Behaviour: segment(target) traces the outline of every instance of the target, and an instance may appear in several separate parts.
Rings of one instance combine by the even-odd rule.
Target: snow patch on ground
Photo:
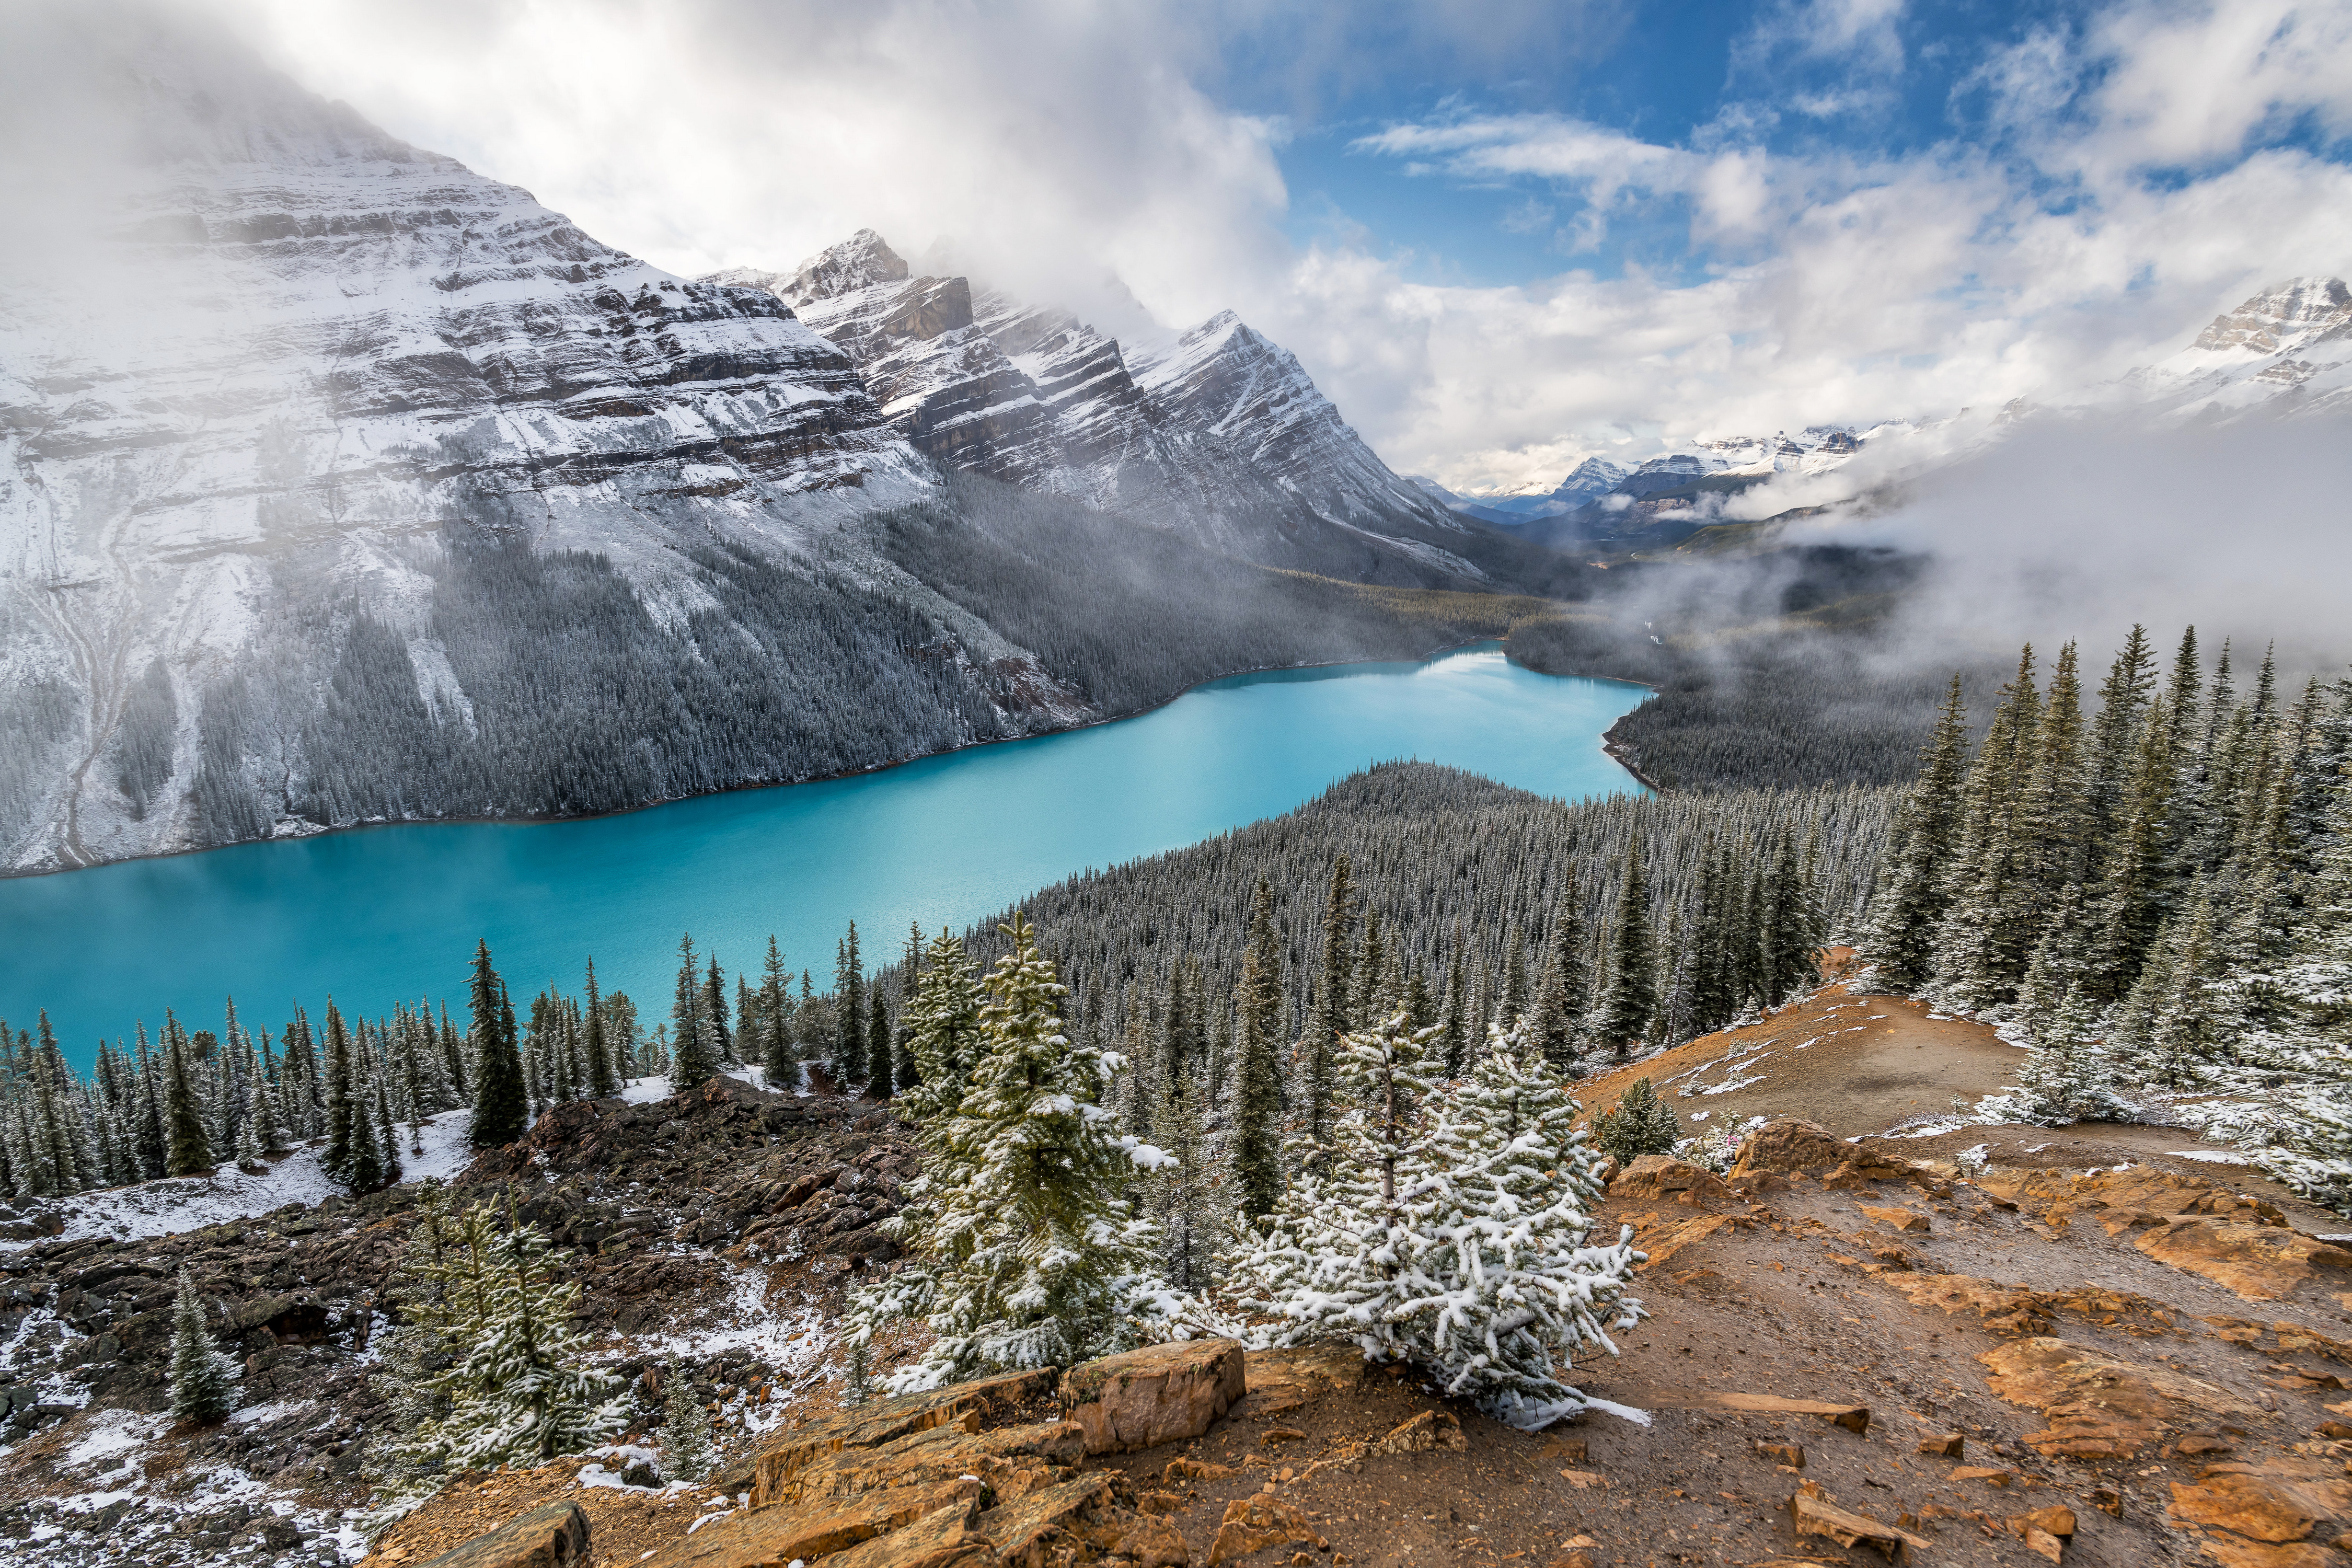
[[[130,1240],[171,1235],[231,1220],[254,1217],[289,1205],[314,1205],[341,1192],[320,1167],[320,1147],[305,1146],[276,1161],[261,1173],[248,1173],[226,1163],[210,1176],[167,1179],[79,1194],[65,1206],[65,1228],[56,1239],[69,1241],[101,1237]],[[469,1163],[473,1152],[466,1138],[471,1110],[463,1108],[431,1118],[424,1126],[422,1155],[411,1154],[406,1127],[400,1131],[404,1181],[453,1177]],[[23,1250],[31,1242],[0,1242],[0,1252]]]
[[[2248,1166],[2254,1163],[2249,1156],[2232,1152],[2211,1150],[2176,1150],[2167,1152],[2171,1157],[2186,1159],[2200,1163],[2225,1165]]]

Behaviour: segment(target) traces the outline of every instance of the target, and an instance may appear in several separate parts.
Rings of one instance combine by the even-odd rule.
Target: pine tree
[[[665,1380],[665,1422],[660,1433],[663,1474],[674,1481],[700,1481],[709,1471],[716,1458],[710,1418],[703,1404],[695,1395],[691,1382],[675,1367]]]
[[[782,1093],[795,1093],[802,1086],[803,1079],[791,1027],[790,1010],[790,978],[775,938],[772,933],[763,966],[761,985],[758,994],[761,1036],[757,1047],[766,1088]]]
[[[1399,1314],[1415,1329],[1414,1359],[1434,1367],[1445,1394],[1472,1399],[1514,1426],[1537,1427],[1584,1406],[1586,1399],[1561,1381],[1576,1352],[1589,1343],[1614,1352],[1606,1330],[1631,1327],[1638,1308],[1624,1296],[1636,1262],[1625,1227],[1613,1246],[1591,1247],[1592,1214],[1603,1194],[1595,1162],[1572,1123],[1578,1110],[1559,1075],[1522,1036],[1492,1037],[1470,1080],[1439,1100],[1424,1172],[1416,1182],[1412,1279]]]
[[[1166,1288],[1156,1273],[1160,1237],[1134,1211],[1130,1194],[1139,1166],[1165,1163],[1165,1153],[1114,1134],[1100,1110],[1112,1077],[1098,1049],[1066,1037],[1057,1008],[1066,994],[1024,915],[1003,929],[1013,946],[987,977],[980,1053],[960,1106],[908,1189],[908,1205],[893,1226],[922,1250],[913,1265],[853,1300],[852,1339],[862,1346],[885,1321],[923,1316],[934,1337],[920,1362],[886,1381],[894,1394],[938,1386],[992,1370],[1066,1365],[1137,1343]]]
[[[593,956],[586,964],[583,1030],[588,1068],[588,1093],[596,1100],[609,1099],[621,1093],[621,1074],[606,1026],[605,1014],[596,980]]]
[[[211,1169],[214,1162],[196,1093],[191,1082],[184,1035],[171,1013],[167,1011],[164,1038],[165,1073],[163,1109],[166,1144],[165,1174],[172,1176],[193,1175]]]
[[[922,944],[919,924],[910,921],[908,942],[903,959],[899,1012],[892,1035],[895,1089],[901,1092],[916,1088],[920,1081],[919,1068],[911,1048],[912,1020],[909,1015],[909,1005],[919,986]]]
[[[1467,1016],[1470,1005],[1461,952],[1459,931],[1448,963],[1448,976],[1444,1005],[1441,1038],[1444,1070],[1448,1078],[1460,1076],[1466,1065],[1469,1025]]]
[[[180,1271],[172,1321],[173,1333],[169,1367],[170,1413],[178,1420],[210,1426],[223,1420],[236,1407],[237,1371],[236,1362],[217,1350],[207,1326],[204,1307],[186,1268]]]
[[[2057,1005],[2020,1077],[2023,1119],[2045,1126],[2063,1126],[2086,1121],[2116,1119],[2125,1109],[2112,1089],[2113,1068],[2101,1037],[2098,1009],[2080,992],[2069,992]]]
[[[512,1013],[504,984],[493,968],[486,940],[478,942],[469,985],[476,1092],[468,1134],[470,1146],[478,1149],[505,1146],[520,1137],[526,1127],[527,1100],[519,1045],[512,1027]]]
[[[1771,868],[1764,920],[1764,1001],[1775,1007],[1819,978],[1818,959],[1822,935],[1821,918],[1800,871],[1794,839],[1783,835]]]
[[[1949,903],[1947,875],[1961,826],[1961,786],[1968,762],[1968,733],[1959,676],[1954,675],[1933,735],[1922,754],[1922,770],[1897,821],[1897,843],[1890,846],[1891,869],[1884,883],[1859,956],[1876,969],[1878,984],[1906,993],[1924,985],[1933,973],[1936,938]]]
[[[709,956],[701,1000],[701,1015],[715,1050],[714,1068],[734,1063],[737,1059],[732,1035],[727,1022],[728,1010],[722,973],[714,954]]]
[[[898,1113],[915,1125],[919,1136],[928,1141],[938,1137],[961,1103],[970,1075],[982,1047],[982,1011],[987,994],[961,940],[943,929],[929,946],[908,1012],[909,1051],[919,1066],[918,1085],[901,1097]]]
[[[1655,1006],[1654,961],[1642,838],[1638,829],[1631,839],[1612,928],[1611,961],[1606,986],[1596,1009],[1595,1032],[1613,1047],[1620,1059],[1641,1039]]]
[[[868,1021],[865,1003],[864,980],[856,929],[853,921],[838,951],[835,987],[835,1073],[841,1090],[846,1094],[866,1080],[869,1068],[866,1058]]]
[[[1278,1060],[1282,1018],[1281,952],[1273,924],[1271,887],[1261,877],[1252,900],[1242,979],[1237,994],[1239,1076],[1231,1155],[1236,1198],[1243,1215],[1253,1218],[1272,1213],[1284,1187],[1278,1128],[1281,1115]]]
[[[1594,1141],[1602,1152],[1626,1165],[1643,1154],[1671,1154],[1682,1135],[1677,1117],[1657,1094],[1648,1077],[1638,1079],[1624,1091],[1617,1106],[1595,1120]]]
[[[1349,944],[1354,919],[1355,894],[1349,858],[1344,852],[1337,858],[1325,902],[1322,925],[1322,967],[1317,990],[1315,1023],[1308,1037],[1301,1085],[1306,1136],[1311,1144],[1323,1144],[1328,1138],[1339,1040],[1352,1027],[1353,962]]]
[[[1550,941],[1528,1022],[1528,1038],[1551,1071],[1564,1078],[1573,1075],[1577,1055],[1577,1025],[1587,1005],[1583,931],[1574,900],[1563,899],[1555,915]]]
[[[689,932],[680,939],[680,966],[675,992],[671,1025],[670,1087],[675,1093],[685,1093],[698,1089],[719,1071],[719,1056],[707,1007],[707,994],[698,974]]]
[[[403,1307],[404,1370],[394,1401],[415,1423],[393,1449],[395,1459],[414,1472],[446,1473],[464,1468],[532,1465],[585,1447],[614,1426],[617,1380],[587,1367],[587,1347],[572,1325],[581,1289],[568,1255],[551,1252],[538,1228],[514,1220],[499,1235],[490,1205],[479,1203],[453,1221],[436,1193],[411,1235],[396,1289]]]

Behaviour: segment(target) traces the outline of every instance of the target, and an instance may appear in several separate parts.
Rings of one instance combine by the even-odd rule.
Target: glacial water
[[[709,796],[606,817],[562,823],[407,825],[333,833],[0,882],[0,1019],[27,1029],[44,1006],[69,1058],[86,1069],[100,1037],[128,1038],[137,1018],[154,1028],[168,1005],[190,1027],[217,1028],[231,995],[247,1026],[280,1032],[298,997],[317,1019],[330,991],[347,1012],[386,1013],[396,999],[446,998],[461,1028],[467,972],[477,938],[485,938],[520,1006],[550,980],[575,991],[592,954],[603,986],[630,993],[647,1028],[666,1016],[682,931],[729,970],[756,969],[772,931],[794,973],[807,967],[826,989],[845,921],[856,918],[870,964],[897,956],[911,921],[960,928],[1068,875],[1179,847],[1294,808],[1369,763],[1406,757],[1449,763],[1549,796],[1574,799],[1640,788],[1601,748],[1603,731],[1647,694],[1637,685],[1535,674],[1486,643],[1416,663],[1369,663],[1234,677],[1201,687],[1151,713],[1081,731],[970,749],[851,778]]]

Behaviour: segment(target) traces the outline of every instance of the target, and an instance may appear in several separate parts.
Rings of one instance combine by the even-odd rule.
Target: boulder
[[[1693,1204],[1729,1201],[1734,1195],[1722,1179],[1706,1168],[1664,1155],[1646,1154],[1638,1157],[1609,1184],[1609,1195],[1612,1198]]]
[[[845,1551],[959,1504],[969,1510],[982,1489],[977,1482],[966,1487],[955,1482],[931,1492],[911,1488],[866,1499],[843,1509],[803,1510],[775,1508],[737,1512],[704,1526],[659,1551],[646,1568],[785,1568],[795,1560],[808,1562]]]
[[[772,1482],[764,1477],[754,1504],[784,1503],[805,1509],[822,1500],[835,1505],[898,1489],[932,1489],[970,1476],[1001,1495],[1018,1495],[1061,1479],[1086,1456],[1084,1430],[1072,1422],[1053,1422],[975,1432],[961,1425],[914,1433],[871,1449],[845,1448],[824,1455],[787,1479]]]
[[[498,1529],[439,1555],[419,1568],[586,1568],[591,1547],[588,1516],[576,1503],[553,1503],[510,1520]]]
[[[1911,1233],[1927,1233],[1932,1228],[1928,1215],[1906,1207],[1861,1205],[1858,1209],[1871,1222],[1885,1225],[1899,1232]]]
[[[1048,1537],[1057,1529],[1066,1529],[1101,1506],[1115,1484],[1111,1474],[1098,1473],[1049,1485],[1003,1504],[982,1517],[978,1526],[994,1552],[1012,1568],[1043,1568]]]
[[[1087,1454],[1139,1450],[1198,1436],[1242,1398],[1246,1390],[1243,1345],[1228,1339],[1168,1342],[1103,1358],[1072,1368],[1062,1379],[1062,1400],[1069,1418],[1084,1429]]]
[[[1258,1493],[1228,1505],[1212,1546],[1207,1563],[1213,1568],[1275,1545],[1321,1546],[1321,1539],[1298,1505],[1269,1493]]]
[[[1816,1124],[1794,1119],[1769,1122],[1746,1141],[1730,1176],[1736,1183],[1742,1175],[1768,1172],[1825,1170],[1843,1164],[1853,1155],[1853,1148]]]
[[[972,1502],[969,1500],[926,1515],[901,1530],[863,1542],[826,1559],[827,1568],[995,1568],[996,1554],[987,1537],[972,1528]]]

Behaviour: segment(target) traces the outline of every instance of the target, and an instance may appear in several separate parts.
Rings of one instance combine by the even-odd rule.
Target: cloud
[[[601,238],[681,272],[790,264],[866,225],[914,257],[948,236],[960,266],[1124,333],[1187,324],[1229,307],[1290,347],[1387,459],[1462,489],[1551,482],[1587,452],[1642,456],[1663,439],[1980,409],[2116,374],[2183,341],[2208,319],[2276,277],[2352,268],[2352,185],[2336,141],[2352,123],[2352,0],[2196,6],[2126,0],[1989,50],[1953,99],[1950,139],[1893,155],[1863,134],[1828,134],[1916,64],[1904,40],[1917,23],[1895,4],[1845,0],[1767,8],[1742,44],[1729,100],[1684,135],[1638,133],[1584,116],[1512,107],[1554,100],[1524,86],[1600,72],[1629,11],[1610,0],[1566,7],[1514,0],[1444,7],[1050,0],[882,0],[855,7],[759,0],[180,0],[226,22],[298,80],[406,139],[522,185]],[[1428,110],[1358,135],[1355,154],[1380,172],[1492,193],[1498,228],[1550,235],[1560,271],[1504,288],[1450,283],[1462,268],[1386,249],[1369,214],[1333,209],[1297,225],[1279,160],[1289,137],[1402,82]],[[1739,62],[1806,61],[1785,90]]]
[[[2149,428],[2145,421],[2105,416],[2045,416],[2024,422],[2002,440],[1912,481],[1903,505],[1881,516],[1823,526],[1815,536],[1838,542],[1885,542],[1934,557],[1927,589],[1906,611],[1906,635],[1927,646],[1995,652],[2031,638],[2047,650],[2074,637],[2102,661],[2134,622],[2146,622],[2163,638],[2193,622],[2210,648],[2230,636],[2243,652],[2276,637],[2285,668],[2334,677],[2347,656],[2341,584],[2352,579],[2352,535],[2335,524],[2352,480],[2352,421],[2339,416]]]

